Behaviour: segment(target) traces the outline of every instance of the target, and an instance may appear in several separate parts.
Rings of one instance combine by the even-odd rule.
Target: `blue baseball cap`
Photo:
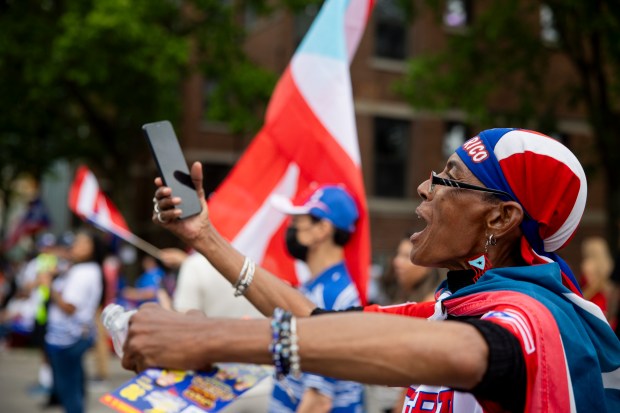
[[[303,205],[296,206],[289,199],[279,195],[273,195],[271,198],[272,205],[278,210],[288,215],[311,215],[317,218],[329,220],[336,228],[352,233],[355,231],[355,225],[359,215],[357,207],[353,198],[346,190],[343,186],[327,185],[316,189]]]

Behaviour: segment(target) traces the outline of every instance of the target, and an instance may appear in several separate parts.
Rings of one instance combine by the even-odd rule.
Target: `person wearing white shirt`
[[[103,291],[103,279],[101,267],[103,256],[103,250],[100,240],[92,233],[83,230],[77,234],[70,251],[73,264],[66,274],[52,281],[52,276],[42,277],[42,283],[50,286],[50,303],[47,332],[45,338],[47,352],[51,362],[54,381],[54,388],[62,405],[67,413],[82,413],[84,409],[84,379],[83,356],[93,343],[95,335],[95,313],[100,304]]]

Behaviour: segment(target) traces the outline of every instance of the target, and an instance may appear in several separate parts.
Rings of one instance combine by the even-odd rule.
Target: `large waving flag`
[[[241,251],[261,263],[266,268],[294,285],[298,284],[301,269],[286,253],[284,244],[285,216],[270,205],[270,196],[275,193],[295,199],[307,193],[314,184],[341,183],[353,194],[360,212],[357,230],[345,249],[347,266],[358,288],[361,298],[365,303],[370,257],[369,222],[362,176],[351,87],[349,67],[362,35],[374,4],[374,0],[327,0],[278,83],[269,104],[264,125],[227,178],[209,200],[210,215],[218,230]]]
[[[94,225],[103,231],[111,233],[121,238],[157,258],[160,258],[160,250],[133,234],[130,230],[124,218],[112,201],[102,192],[95,176],[86,166],[82,165],[77,170],[72,184],[69,191],[68,201],[68,205],[71,210],[82,219]]]

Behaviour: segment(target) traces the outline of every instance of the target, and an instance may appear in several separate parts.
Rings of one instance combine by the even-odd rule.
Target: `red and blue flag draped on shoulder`
[[[527,368],[527,384],[526,411],[579,412],[583,411],[610,412],[620,412],[620,342],[613,332],[600,308],[571,291],[561,284],[560,268],[555,262],[547,265],[491,269],[475,284],[463,288],[442,301],[448,315],[460,317],[478,317],[502,325],[514,334],[520,341]]]
[[[530,265],[556,262],[560,265],[564,285],[577,294],[581,294],[578,283],[568,265],[555,252],[566,245],[574,235],[584,210],[587,196],[587,184],[585,174],[579,162],[569,149],[552,138],[534,131],[520,129],[498,128],[483,131],[478,135],[464,143],[456,152],[473,174],[487,187],[501,190],[510,194],[527,212],[521,226],[524,235],[521,241],[521,254],[526,263]],[[537,173],[555,177],[553,179],[538,179]]]
[[[476,283],[460,289],[453,294],[447,290],[447,281],[438,288],[439,302],[407,303],[390,306],[368,306],[364,311],[395,314],[444,321],[447,317],[478,318],[501,325],[512,333],[519,341],[526,366],[526,412],[579,412],[583,411],[610,412],[620,411],[620,344],[600,308],[563,286],[559,264],[551,263],[546,265],[494,268],[490,269]],[[439,398],[455,412],[480,411],[471,407],[471,400],[459,393],[442,387],[412,386],[405,402],[405,407],[415,406],[419,391],[424,392],[429,404],[438,402]],[[488,411],[497,411],[495,403],[478,398],[478,403]]]
[[[356,129],[349,66],[359,43],[375,0],[327,0],[278,83],[269,104],[264,125],[227,178],[209,199],[210,216],[216,227],[238,249],[275,274],[295,285],[299,282],[297,265],[286,253],[284,244],[285,216],[270,205],[270,196],[275,193],[295,200],[307,196],[313,186],[332,183],[343,184],[354,197],[360,212],[357,230],[345,248],[346,264],[364,302],[370,259],[369,226]]]

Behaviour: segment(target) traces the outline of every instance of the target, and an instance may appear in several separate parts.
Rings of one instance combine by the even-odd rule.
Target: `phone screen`
[[[143,125],[143,129],[148,141],[164,185],[171,188],[173,196],[181,198],[182,202],[178,206],[182,211],[181,219],[195,215],[201,212],[201,204],[194,186],[191,180],[188,167],[175,133],[169,121],[160,121]]]

